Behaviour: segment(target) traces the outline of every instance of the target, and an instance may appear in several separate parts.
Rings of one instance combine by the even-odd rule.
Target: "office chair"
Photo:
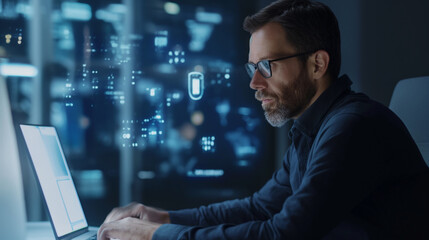
[[[391,100],[389,108],[398,115],[407,127],[410,133],[417,144],[426,163],[429,167],[429,76],[421,77],[405,79],[398,82],[394,90]]]

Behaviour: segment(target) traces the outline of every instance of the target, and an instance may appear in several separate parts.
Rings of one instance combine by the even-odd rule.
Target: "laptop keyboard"
[[[87,239],[88,240],[96,240],[97,238],[97,234],[96,234],[92,236]]]

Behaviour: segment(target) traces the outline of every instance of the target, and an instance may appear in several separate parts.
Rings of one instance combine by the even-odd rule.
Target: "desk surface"
[[[50,222],[27,222],[27,235],[26,239],[29,240],[55,240],[55,238],[52,227]]]
[[[52,223],[45,221],[47,222],[27,222],[27,228],[26,226],[27,231],[27,235],[26,239],[29,240],[55,240],[55,238],[51,224]],[[90,230],[95,230],[98,228],[92,227],[90,227]]]

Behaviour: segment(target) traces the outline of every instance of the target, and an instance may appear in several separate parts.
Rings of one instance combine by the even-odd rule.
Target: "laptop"
[[[47,126],[25,125],[21,124],[20,128],[22,132],[24,141],[28,151],[30,159],[44,199],[45,205],[47,208],[55,237],[59,240],[96,239],[97,230],[92,228],[90,230],[69,169],[55,128],[51,126]]]

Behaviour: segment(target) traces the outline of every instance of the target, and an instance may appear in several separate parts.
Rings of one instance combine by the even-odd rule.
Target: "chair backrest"
[[[429,76],[424,77],[412,78],[402,80],[398,82],[394,90],[389,108],[398,115],[407,127],[418,146],[423,157],[427,165],[429,166]]]

